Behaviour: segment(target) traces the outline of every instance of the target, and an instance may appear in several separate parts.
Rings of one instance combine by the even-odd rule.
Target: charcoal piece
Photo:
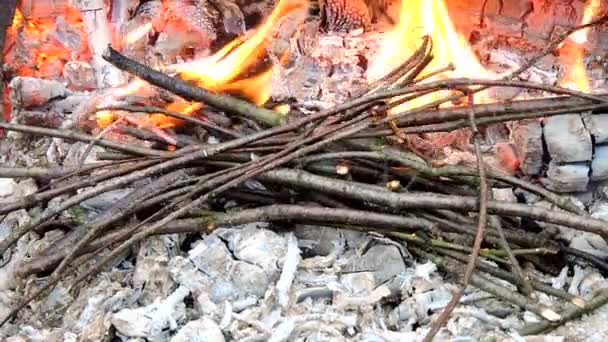
[[[381,17],[386,17],[392,20],[388,14],[389,9],[391,5],[396,0],[365,0],[368,9],[371,22],[376,23]]]
[[[95,71],[88,63],[79,61],[71,61],[66,63],[63,69],[63,76],[66,81],[69,88],[75,90],[91,90],[95,89],[96,85]]]
[[[230,0],[209,0],[211,3],[221,14],[225,32],[231,34],[240,35],[245,33],[245,19],[243,14],[238,5]]]
[[[547,146],[548,151],[552,159],[558,162],[581,162],[590,161],[592,157],[592,145],[591,136],[579,114],[566,114],[547,118],[543,129],[543,133]]]
[[[585,163],[573,163],[559,164],[552,160],[547,171],[547,178],[540,179],[547,189],[559,193],[577,192],[586,191],[589,181],[589,176],[590,167]]]
[[[542,128],[540,122],[536,121],[532,121],[530,122],[520,123],[515,126],[512,131],[512,141],[516,143],[512,144],[515,148],[517,156],[521,164],[520,166],[525,175],[540,175],[543,164],[543,159],[544,149],[542,141]]]
[[[179,23],[184,25],[180,28],[190,31],[198,33],[212,40],[215,40],[217,34],[216,27],[219,16],[219,13],[213,7],[206,4],[202,5],[197,2],[193,3],[189,1],[179,0],[171,0],[166,3],[167,10],[165,14],[167,23]]]
[[[588,113],[583,115],[583,119],[585,126],[589,131],[594,138],[595,143],[599,144],[608,143],[608,113],[594,114]]]
[[[361,28],[368,29],[371,23],[368,7],[364,0],[319,0],[321,20],[321,28],[328,32],[347,32]]]
[[[608,145],[596,145],[595,149],[595,153],[592,161],[591,168],[592,169],[591,178],[592,181],[602,181],[608,179]]]

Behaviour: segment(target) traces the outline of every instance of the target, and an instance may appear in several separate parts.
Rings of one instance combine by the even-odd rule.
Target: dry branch
[[[316,175],[307,172],[287,169],[276,169],[259,176],[260,180],[274,182],[294,187],[307,189],[363,202],[370,202],[390,208],[399,209],[444,209],[465,212],[479,212],[479,204],[476,197],[451,196],[425,192],[407,193],[399,193],[389,192],[379,187],[375,189],[367,185],[355,182],[350,182]],[[503,216],[525,217],[536,220],[566,226],[575,229],[595,233],[601,236],[608,237],[608,228],[606,222],[602,220],[574,215],[570,213],[517,203],[493,201],[488,201],[488,213]]]
[[[285,123],[285,119],[284,115],[274,111],[258,107],[245,101],[223,94],[215,94],[199,87],[193,86],[182,80],[176,79],[127,58],[115,50],[108,46],[103,58],[118,68],[136,76],[154,85],[170,91],[182,97],[187,100],[201,102],[206,104],[228,112],[240,115],[270,126],[278,126]]]

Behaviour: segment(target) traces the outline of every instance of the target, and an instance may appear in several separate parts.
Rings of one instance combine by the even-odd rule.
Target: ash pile
[[[0,337],[7,341],[446,341],[553,341],[606,339],[608,248],[608,105],[605,48],[608,38],[608,7],[598,2],[475,1],[297,0],[263,1],[199,0],[11,1],[0,19],[2,59],[0,130]]]

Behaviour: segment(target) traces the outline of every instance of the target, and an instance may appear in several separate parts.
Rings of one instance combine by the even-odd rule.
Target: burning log
[[[321,27],[328,31],[348,32],[359,28],[368,29],[371,22],[368,6],[364,0],[320,0],[319,2],[321,14]]]
[[[104,52],[111,43],[111,32],[107,16],[107,11],[104,0],[78,0],[76,3],[80,11],[88,38],[89,47],[92,53],[92,65],[95,70],[98,88],[114,87],[126,83],[126,77],[118,70],[105,61],[102,56]]]
[[[29,108],[33,106],[39,106],[45,104],[54,99],[61,98],[67,96],[69,92],[60,82],[28,77],[15,77],[9,85],[12,90],[11,95],[12,106],[17,110]]]
[[[72,5],[72,0],[19,0],[19,9],[25,18],[52,18],[66,13]]]
[[[180,54],[185,49],[194,47],[198,50],[203,50],[207,49],[214,43],[218,36],[217,24],[220,18],[219,12],[206,1],[196,4],[186,0],[170,0],[163,3],[165,9],[163,25],[156,44],[156,50],[160,52],[167,61],[173,62],[176,56]]]
[[[240,35],[244,34],[246,30],[245,23],[245,18],[241,10],[237,4],[230,0],[209,0],[213,5],[221,14],[224,28],[225,32],[231,34],[236,35]]]

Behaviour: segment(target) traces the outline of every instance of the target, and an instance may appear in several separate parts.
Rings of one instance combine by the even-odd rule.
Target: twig
[[[562,245],[560,248],[563,252],[572,255],[589,262],[594,266],[600,270],[604,272],[608,272],[608,263],[602,258],[584,251]]]
[[[604,102],[595,104],[590,100],[567,96],[563,97],[559,96],[533,100],[512,101],[507,104],[501,103],[475,105],[475,111],[478,113],[482,123],[491,123],[498,122],[492,120],[508,121],[508,120],[528,118],[527,114],[531,118],[536,117],[532,114],[542,112],[547,114],[541,116],[557,115],[577,110],[577,108],[582,108],[582,110],[595,109],[603,109],[608,108],[608,103]],[[443,126],[436,126],[435,131],[464,127],[462,123],[469,124],[466,109],[458,107],[417,113],[402,118],[397,121],[399,127],[405,127],[418,126],[435,124],[450,123]],[[598,95],[603,97],[608,100],[608,96],[604,95]],[[516,116],[518,114],[523,116]]]
[[[419,174],[430,177],[436,177],[473,176],[478,177],[479,174],[474,169],[462,166],[453,166],[435,167],[431,166],[413,154],[389,146],[385,146],[372,142],[368,143],[359,139],[358,141],[349,141],[349,144],[353,145],[359,148],[365,148],[377,151],[378,155],[371,154],[367,154],[365,158],[374,159],[389,160],[398,163],[402,166],[414,169]],[[491,170],[486,170],[487,177],[523,189],[540,196],[562,209],[582,215],[586,214],[568,199],[555,194],[540,186],[538,186],[522,179]],[[314,156],[307,158],[315,158]]]
[[[536,290],[567,301],[575,305],[580,306],[584,301],[582,298],[575,296],[563,290],[554,288],[534,279],[529,279],[531,286]],[[495,277],[503,279],[512,283],[516,283],[517,280],[512,273],[508,272],[484,262],[480,262],[477,266],[480,271],[487,273]],[[468,260],[467,256],[459,253],[444,249],[436,248],[436,252],[457,260],[465,264]],[[513,254],[517,254],[516,250]],[[416,243],[418,242],[412,241],[412,242]]]
[[[132,172],[124,176],[115,178],[112,181],[84,191],[70,198],[56,207],[49,208],[26,224],[18,227],[10,232],[10,233],[4,240],[0,241],[0,254],[4,253],[6,249],[28,232],[35,228],[40,224],[58,214],[80,203],[85,200],[106,192],[112,190],[119,188],[138,180],[160,174],[164,172],[169,171],[180,165],[179,161],[183,160],[184,157],[182,157],[152,166],[142,170]]]
[[[492,294],[497,297],[504,300],[515,304],[531,312],[535,313],[539,317],[553,321],[559,320],[561,316],[553,310],[540,304],[533,303],[528,298],[506,288],[491,281],[486,277],[473,274],[471,277],[471,285]]]
[[[158,107],[150,106],[142,106],[123,105],[119,106],[111,106],[95,109],[95,112],[104,111],[116,111],[139,112],[153,114],[160,113],[192,123],[196,124],[207,129],[221,133],[229,137],[236,138],[241,136],[239,133],[222,127],[210,122],[204,121],[191,116],[186,115],[173,111]]]
[[[479,208],[478,199],[471,197],[435,194],[426,192],[406,193],[389,192],[382,188],[368,185],[315,175],[302,170],[274,169],[256,177],[261,180],[303,188],[312,191],[316,191],[344,198],[376,204],[395,209],[444,209],[468,212],[478,212]],[[487,202],[489,213],[504,216],[526,217],[535,220],[567,226],[574,229],[591,232],[608,237],[608,228],[605,221],[589,217],[578,216],[566,212],[546,209],[538,206],[532,206],[525,204],[496,201]]]
[[[0,214],[6,214],[16,210],[30,208],[43,201],[51,199],[60,195],[65,194],[78,189],[95,186],[102,181],[130,173],[152,165],[159,162],[154,160],[149,160],[126,165],[126,166],[120,168],[116,168],[98,175],[83,178],[70,184],[45,191],[40,192],[24,197],[24,198],[9,204],[3,204],[0,208]]]
[[[534,313],[542,318],[549,319],[556,322],[561,316],[551,309],[531,302],[525,297],[519,294],[493,282],[487,277],[476,274],[472,274],[470,278],[470,284],[507,302],[512,303],[524,309]],[[421,255],[435,263],[439,267],[442,269],[452,273],[456,273],[459,271],[453,268],[447,260],[429,253],[419,248],[413,248],[415,253]]]
[[[567,107],[562,107],[559,109],[512,113],[507,113],[503,114],[497,113],[493,113],[489,116],[478,119],[478,126],[482,126],[504,122],[547,117],[568,113],[585,112],[598,110],[608,108],[608,104],[595,104]],[[397,126],[402,134],[414,134],[438,132],[446,132],[468,127],[468,123],[466,119],[457,119],[457,120],[425,125],[410,125],[404,126],[398,123]],[[353,138],[365,138],[389,136],[394,134],[394,129],[380,129],[376,130],[370,130],[353,136]],[[433,117],[436,112],[427,112],[427,117],[422,120],[433,120]],[[516,101],[510,104],[517,104]]]
[[[490,197],[486,173],[479,140],[479,133],[475,121],[475,112],[471,105],[473,104],[473,94],[469,91],[470,124],[473,134],[474,147],[475,151],[480,182],[478,227],[469,261],[466,268],[464,277],[463,284],[453,295],[450,301],[446,306],[437,319],[433,322],[430,330],[422,341],[430,342],[448,320],[451,313],[457,306],[465,290],[468,285],[476,265],[481,245],[483,241],[488,218],[488,201]],[[504,238],[504,234],[500,236]]]
[[[518,261],[510,247],[503,230],[502,225],[499,219],[495,216],[491,216],[490,219],[492,225],[497,231],[499,236],[499,240],[500,246],[506,253],[511,263],[511,268],[514,275],[517,281],[518,287],[521,288],[522,292],[528,296],[532,294],[532,289],[525,276]]]
[[[142,156],[167,157],[174,157],[175,155],[171,153],[142,147],[121,144],[105,139],[96,140],[96,137],[86,134],[78,133],[70,130],[52,129],[34,126],[15,124],[0,122],[0,127],[8,130],[21,132],[26,134],[39,135],[91,143],[92,141],[97,145],[119,151]]]
[[[52,168],[42,167],[29,167],[25,168],[17,167],[0,167],[0,178],[32,178],[41,179],[46,181],[72,174],[79,169],[76,167],[71,167],[56,167]],[[95,163],[85,164],[82,169],[82,171],[89,171],[115,164],[112,162],[97,162]]]
[[[120,117],[105,128],[94,137],[94,139],[89,142],[81,157],[79,159],[78,164],[78,168],[81,169],[94,146],[96,145],[108,134],[121,123],[124,121],[124,117]]]
[[[171,234],[180,233],[207,232],[214,227],[264,221],[269,222],[289,220],[325,223],[336,223],[366,227],[373,227],[379,231],[398,230],[433,230],[433,223],[423,219],[405,217],[397,215],[350,209],[338,208],[316,207],[297,205],[271,205],[252,209],[248,209],[225,213],[210,212],[205,216],[200,218],[175,220],[158,230],[154,234]],[[26,263],[19,272],[22,277],[38,272],[47,271],[68,255],[68,250],[59,248],[54,254],[40,257]],[[74,254],[78,256],[107,245],[111,242],[116,243],[121,242],[129,236],[125,232],[130,231],[130,227],[105,234]]]
[[[124,218],[134,212],[140,204],[139,200],[158,193],[165,190],[176,182],[181,181],[188,176],[189,171],[185,169],[181,169],[163,176],[141,188],[137,188],[128,195],[118,201],[108,209],[102,213],[92,221],[79,228],[79,231],[83,233],[82,238],[77,233],[78,241],[74,241],[74,246],[69,251],[67,255],[57,268],[54,273],[57,277],[61,276],[62,272],[77,253],[82,248],[98,235],[102,231],[112,224]]]
[[[554,249],[550,249],[551,243],[540,237],[532,233],[528,234],[521,234],[518,232],[513,232],[509,231],[505,233],[507,240],[518,245],[533,247],[538,246],[545,246],[546,250],[554,254],[559,250],[559,249],[556,243]],[[439,226],[443,228],[442,230],[446,230],[463,234],[472,235],[476,235],[476,227],[469,223],[464,223],[452,220],[441,218],[436,215],[427,213],[422,213],[421,216],[439,224]],[[487,233],[485,237],[485,241],[492,244],[498,244],[498,234],[495,229],[488,229]],[[441,212],[445,215],[445,210]],[[489,228],[492,228],[491,224]]]
[[[541,59],[553,51],[566,39],[573,33],[580,30],[595,26],[600,25],[608,21],[608,16],[603,16],[586,24],[580,25],[572,28],[568,30],[548,44],[542,51],[533,57],[518,69],[512,72],[509,76],[505,77],[507,79],[511,79],[518,76],[526,70],[535,64]]]

